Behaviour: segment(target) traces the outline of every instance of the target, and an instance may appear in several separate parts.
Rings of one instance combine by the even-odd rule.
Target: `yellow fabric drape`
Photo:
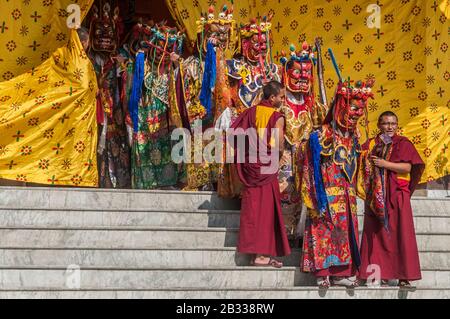
[[[76,31],[71,31],[68,45],[56,50],[49,59],[32,71],[0,84],[0,178],[41,184],[83,186],[98,186],[96,151],[97,146],[96,101],[97,84],[93,66],[83,50]]]
[[[362,0],[335,1],[331,0],[234,0],[234,17],[238,23],[247,23],[251,17],[255,17],[273,14],[273,37],[274,45],[271,53],[278,64],[281,50],[287,51],[291,42],[299,48],[304,40],[312,43],[315,37],[321,37],[324,54],[327,48],[332,48],[342,72],[345,77],[351,76],[352,80],[366,80],[374,78],[376,82],[375,88],[376,98],[369,103],[369,136],[375,136],[377,119],[380,113],[387,110],[392,110],[398,114],[400,119],[400,133],[411,139],[427,165],[422,182],[428,181],[450,174],[450,90],[449,86],[450,74],[448,54],[449,46],[449,21],[445,14],[449,12],[450,1],[418,0],[378,1]],[[206,12],[211,1],[206,0],[188,1],[165,0],[173,15],[186,28],[190,40],[195,39],[196,26],[195,22],[200,16],[200,12]],[[325,53],[325,79],[329,99],[333,96],[337,80],[329,55]],[[380,21],[381,29],[369,28],[365,22],[375,11],[367,12],[368,6],[376,3],[381,9]],[[226,1],[214,3],[221,6]]]
[[[81,12],[81,20],[85,17],[94,0],[0,0],[1,7],[0,20],[0,82],[8,80],[36,67],[46,60],[56,49],[63,46],[67,43],[69,36],[69,30],[67,26],[67,21],[69,14],[66,9],[69,4],[79,4]]]

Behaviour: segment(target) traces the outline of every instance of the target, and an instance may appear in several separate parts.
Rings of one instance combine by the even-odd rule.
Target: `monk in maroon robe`
[[[376,276],[374,272],[379,268],[382,284],[389,280],[398,279],[400,287],[411,287],[410,281],[421,279],[421,272],[410,198],[420,180],[425,166],[413,144],[405,137],[397,135],[398,119],[394,112],[383,112],[379,118],[378,124],[381,134],[373,140],[369,140],[365,145],[369,157],[373,164],[370,176],[365,175],[370,181],[366,198],[364,225],[361,247],[361,259],[360,278],[366,280]]]
[[[283,150],[281,149],[284,144],[284,116],[276,110],[283,103],[285,91],[279,82],[271,81],[263,88],[264,100],[257,106],[251,107],[242,113],[232,125],[232,135],[235,139],[234,144],[236,165],[239,177],[243,184],[238,252],[254,255],[251,264],[255,266],[271,266],[277,268],[282,267],[282,262],[273,258],[273,256],[283,256],[291,254],[282,214],[280,191],[278,181],[279,160]],[[245,146],[236,143],[240,135],[245,137]],[[276,131],[280,134],[272,134]]]

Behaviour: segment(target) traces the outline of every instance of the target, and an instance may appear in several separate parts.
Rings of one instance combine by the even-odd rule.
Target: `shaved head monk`
[[[280,193],[278,178],[279,160],[283,150],[285,121],[283,115],[276,110],[284,103],[285,90],[280,82],[270,81],[263,89],[263,99],[259,104],[244,111],[236,120],[232,126],[232,135],[237,141],[243,136],[246,142],[234,144],[238,175],[243,185],[239,237],[238,252],[252,255],[251,265],[256,266],[266,266],[280,268],[284,265],[273,256],[285,256],[291,253],[282,215]]]
[[[368,153],[369,165],[365,175],[366,191],[365,216],[361,247],[361,259],[360,278],[366,280],[378,275],[383,284],[387,284],[388,280],[399,279],[399,287],[411,287],[410,281],[421,279],[421,274],[419,258],[410,199],[422,175],[425,165],[413,144],[405,137],[398,135],[398,118],[395,113],[388,111],[381,114],[378,121],[378,127],[381,133],[375,138],[368,141],[364,146]],[[375,270],[379,274],[372,274]]]

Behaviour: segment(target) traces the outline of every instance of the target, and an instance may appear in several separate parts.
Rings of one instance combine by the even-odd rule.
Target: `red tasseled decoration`
[[[303,50],[307,50],[309,46],[307,42],[305,40],[302,45]]]

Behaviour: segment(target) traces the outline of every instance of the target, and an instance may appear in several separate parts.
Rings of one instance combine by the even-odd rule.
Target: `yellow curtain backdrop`
[[[86,15],[94,0],[0,0],[0,9],[2,13],[0,15],[0,82],[8,80],[25,72],[39,65],[43,62],[58,48],[63,46],[67,43],[69,36],[69,30],[67,26],[67,20],[69,13],[65,10],[69,4],[79,4],[81,12],[81,20]]]
[[[449,21],[445,14],[450,12],[450,1],[414,0],[344,0],[234,0],[234,15],[238,23],[247,23],[250,18],[273,14],[273,55],[277,64],[281,49],[287,51],[291,43],[300,46],[303,41],[313,42],[315,37],[321,37],[324,54],[327,48],[332,48],[344,76],[364,80],[374,78],[376,82],[375,91],[376,97],[369,105],[370,136],[375,136],[377,116],[385,110],[393,110],[399,115],[401,133],[410,138],[417,148],[427,165],[422,182],[430,181],[450,174],[450,89],[449,85],[450,75],[448,54],[449,44]],[[191,40],[195,39],[196,21],[200,16],[200,12],[205,12],[211,4],[215,4],[218,9],[227,2],[203,0],[187,1],[165,0],[173,15],[187,30],[188,35]],[[333,94],[337,79],[328,54],[325,54],[325,78],[329,99]],[[370,28],[366,25],[366,21],[375,11],[367,12],[368,6],[375,3],[381,9],[380,22],[380,29]]]
[[[56,185],[87,186],[95,187],[98,183],[96,152],[97,145],[96,102],[97,85],[95,71],[83,49],[76,31],[70,31],[68,45],[56,50],[46,61],[36,68],[9,81],[0,83],[0,178],[25,182]]]

